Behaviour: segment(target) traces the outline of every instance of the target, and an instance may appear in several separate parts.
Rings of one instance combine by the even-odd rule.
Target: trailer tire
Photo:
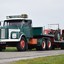
[[[46,44],[46,48],[47,50],[51,50],[52,46],[52,44],[50,40],[51,39],[48,39]]]
[[[46,50],[46,41],[44,39],[41,44],[41,50]]]
[[[22,37],[20,41],[17,45],[17,50],[20,51],[26,51],[28,48],[28,44],[25,38],[26,37]]]

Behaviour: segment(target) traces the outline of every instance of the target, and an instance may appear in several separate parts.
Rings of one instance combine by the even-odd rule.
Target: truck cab
[[[28,39],[32,37],[32,20],[25,17],[28,15],[24,14],[26,15],[21,16],[23,15],[11,16],[6,16],[8,17],[5,21],[4,19],[3,27],[0,27],[0,45],[4,46],[3,45],[5,44],[7,46],[14,46],[19,45],[17,46],[18,50],[20,50],[19,46],[20,46],[18,42],[21,42],[22,50],[24,50],[27,49],[23,47],[27,44],[24,42],[27,42],[27,38]],[[25,49],[23,49],[23,48],[24,48]]]

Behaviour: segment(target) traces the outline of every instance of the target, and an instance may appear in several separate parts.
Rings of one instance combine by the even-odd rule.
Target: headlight
[[[14,34],[13,32],[12,37],[12,38],[16,38],[17,37],[15,32]]]

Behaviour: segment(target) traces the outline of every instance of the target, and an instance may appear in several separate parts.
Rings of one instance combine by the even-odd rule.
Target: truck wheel
[[[52,44],[50,40],[47,40],[47,42],[46,46],[47,50],[51,50]]]
[[[44,39],[41,44],[41,50],[45,50],[46,48],[46,43]]]
[[[17,46],[18,51],[26,51],[27,49],[27,45],[28,45],[26,40],[23,36],[20,41],[17,45]]]

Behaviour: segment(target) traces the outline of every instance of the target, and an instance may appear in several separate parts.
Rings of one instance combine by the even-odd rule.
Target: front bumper
[[[19,42],[21,40],[19,39],[0,39],[0,42]]]

